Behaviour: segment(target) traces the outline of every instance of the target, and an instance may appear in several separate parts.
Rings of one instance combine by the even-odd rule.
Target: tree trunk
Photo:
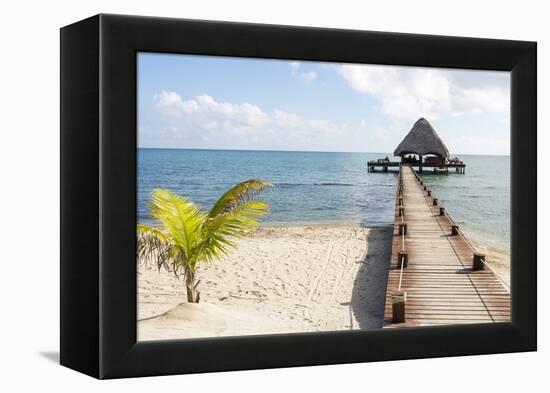
[[[185,270],[185,282],[187,293],[187,301],[190,303],[199,303],[200,297],[200,293],[197,289],[199,282],[195,282],[195,273],[188,264],[184,262]]]

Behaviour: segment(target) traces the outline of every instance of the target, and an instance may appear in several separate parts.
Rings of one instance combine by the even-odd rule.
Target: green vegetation
[[[195,280],[196,267],[201,263],[217,260],[237,246],[236,240],[241,239],[257,229],[260,223],[260,218],[268,212],[269,206],[264,202],[253,198],[271,184],[254,178],[235,185],[222,195],[209,211],[202,209],[189,199],[176,195],[167,189],[155,189],[152,194],[151,208],[149,213],[155,220],[155,226],[141,224],[137,226],[137,250],[138,258],[153,259],[159,269],[163,268],[177,275],[184,274],[188,302],[199,303],[200,293],[197,289],[199,282]]]

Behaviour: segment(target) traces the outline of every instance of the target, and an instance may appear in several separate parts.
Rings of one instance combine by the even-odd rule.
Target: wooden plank
[[[405,327],[409,326],[475,323],[494,323],[510,321],[510,298],[509,291],[489,269],[471,271],[474,250],[463,236],[452,236],[451,231],[453,223],[451,218],[446,215],[439,216],[440,205],[433,206],[434,195],[428,196],[423,186],[418,182],[412,169],[404,165],[399,173],[403,183],[403,205],[405,213],[403,218],[399,214],[399,183],[396,197],[394,227],[394,237],[392,243],[391,267],[388,278],[385,312],[385,327]],[[405,323],[392,323],[391,292],[399,288],[407,293]],[[402,273],[398,266],[398,253],[403,249],[408,253],[408,264]],[[407,236],[400,235],[398,226],[404,221],[407,225]]]

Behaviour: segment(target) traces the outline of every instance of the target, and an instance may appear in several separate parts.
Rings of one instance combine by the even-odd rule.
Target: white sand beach
[[[382,328],[386,283],[391,251],[392,227],[370,229],[352,225],[311,225],[307,226],[289,226],[263,227],[251,237],[240,242],[240,247],[217,263],[201,265],[197,271],[200,281],[201,301],[198,305],[186,303],[184,283],[172,274],[140,262],[138,272],[138,340],[172,339],[263,334]]]

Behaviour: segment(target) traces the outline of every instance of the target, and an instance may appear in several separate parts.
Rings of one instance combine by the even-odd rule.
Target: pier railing
[[[395,222],[398,226],[398,232],[393,234],[399,236],[399,240],[394,238],[394,251],[395,259],[399,273],[394,270],[391,281],[392,285],[398,284],[388,293],[391,297],[391,319],[393,323],[400,323],[407,322],[406,314],[407,290],[412,293],[413,301],[413,323],[419,319],[419,306],[418,293],[424,291],[428,296],[432,294],[430,290],[426,291],[426,280],[418,279],[420,272],[426,271],[427,267],[433,264],[434,259],[425,261],[421,259],[420,268],[415,266],[411,277],[405,278],[407,274],[406,269],[410,262],[410,256],[414,258],[418,257],[418,251],[415,243],[411,243],[411,256],[407,249],[406,236],[411,236],[405,217],[412,213],[413,225],[421,211],[412,206],[414,210],[406,209],[406,201],[405,178],[412,179],[409,175],[404,177],[404,167],[400,165],[399,169],[397,198],[396,203]],[[460,236],[460,240],[448,239],[456,259],[463,266],[466,255],[471,251],[472,258],[471,271],[473,272],[486,269],[506,288],[509,294],[510,286],[487,262],[486,256],[478,251],[462,232],[459,226],[452,218],[441,203],[423,181],[416,171],[407,168],[407,174],[412,173],[421,194],[415,197],[416,190],[406,198],[414,204],[414,198],[422,197],[432,214],[438,230],[413,226],[414,234],[437,235],[434,239],[439,238],[440,234],[451,237]],[[491,320],[504,314],[502,310],[495,310],[488,306],[486,309]],[[456,290],[454,279],[445,276],[443,285],[451,285],[448,289],[449,293]],[[476,286],[471,282],[473,293],[477,293],[480,297],[485,296],[487,288],[481,288],[482,295],[477,292]],[[467,315],[465,311],[461,318],[476,318],[480,314]],[[435,314],[440,311],[430,311],[428,308],[422,318],[426,319],[430,313]],[[416,288],[413,284],[418,282],[420,287]],[[433,300],[427,300],[428,307]],[[410,180],[406,183],[411,186]],[[445,266],[449,266],[448,260]],[[437,284],[443,284],[442,280]],[[499,295],[495,295],[497,300]]]
[[[472,266],[472,271],[481,270],[485,267],[491,271],[495,276],[506,288],[510,289],[510,285],[486,262],[486,256],[475,248],[461,230],[459,226],[452,218],[434,195],[432,191],[424,184],[419,175],[415,171],[415,179],[423,186],[425,191],[427,191],[427,196],[432,196],[433,204],[439,206],[440,216],[445,216],[451,224],[451,236],[460,236],[471,250],[473,255]]]
[[[466,164],[461,161],[459,162],[449,162],[449,161],[442,163],[418,162],[407,162],[393,161],[382,159],[377,160],[371,160],[367,162],[367,166],[368,172],[375,172],[379,169],[384,172],[388,172],[389,168],[399,167],[402,165],[406,165],[419,168],[419,171],[422,172],[422,169],[431,168],[435,171],[443,171],[447,173],[450,171],[448,170],[454,168],[456,173],[465,174]]]
[[[406,291],[402,291],[403,272],[408,263],[408,255],[405,248],[405,237],[407,230],[407,226],[404,219],[405,214],[404,203],[404,188],[402,171],[402,167],[400,165],[399,169],[397,198],[396,209],[400,218],[399,229],[399,233],[401,237],[401,249],[397,256],[397,265],[400,270],[398,288],[397,290],[392,291],[391,295],[392,301],[392,316],[393,322],[398,323],[406,321],[405,313]]]
[[[472,252],[473,255],[472,270],[480,270],[485,267],[491,271],[494,275],[506,288],[510,289],[510,285],[486,262],[486,256],[475,248],[468,239],[463,233],[460,228],[452,218],[447,214],[446,210],[441,211],[451,223],[452,225],[451,235],[456,236],[456,235],[461,236],[464,241],[468,246]],[[481,263],[482,265],[478,264]]]

